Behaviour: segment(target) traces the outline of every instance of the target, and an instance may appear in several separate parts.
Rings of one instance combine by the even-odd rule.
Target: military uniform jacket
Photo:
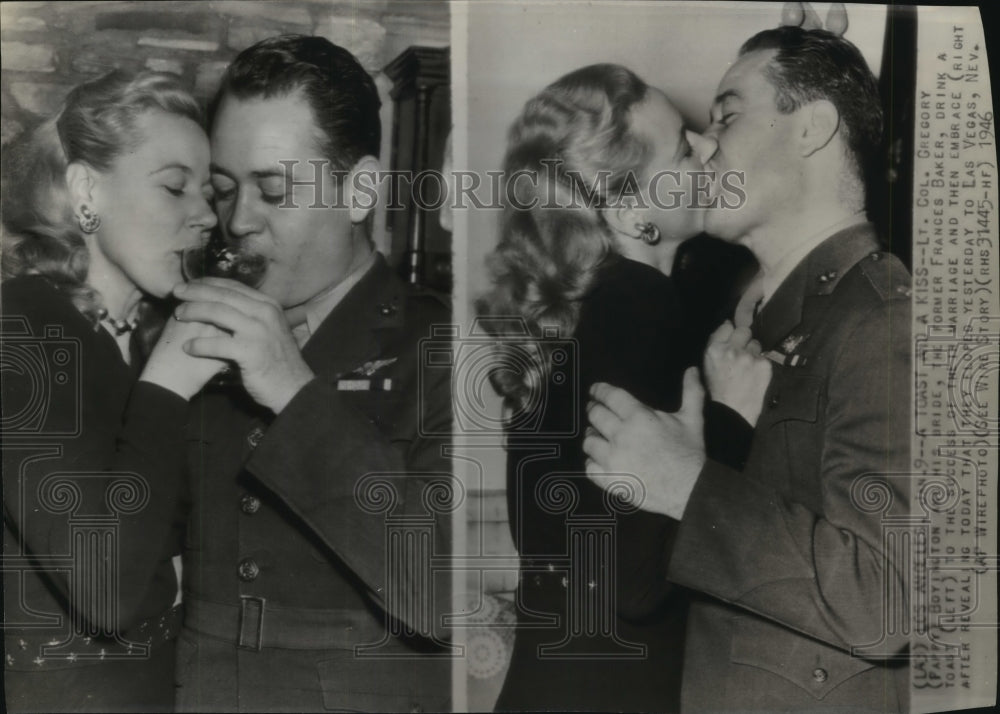
[[[886,638],[883,598],[904,592],[900,565],[883,546],[882,516],[908,513],[907,487],[899,475],[909,468],[909,414],[911,370],[909,274],[896,257],[879,251],[872,226],[864,224],[837,233],[812,251],[781,285],[754,320],[753,331],[763,348],[785,354],[786,366],[776,366],[742,474],[709,459],[700,476],[685,510],[668,569],[669,578],[702,594],[690,611],[681,709],[692,712],[804,710],[905,711],[908,668],[883,658],[906,645]],[[886,489],[870,484],[883,473]]]
[[[184,561],[186,620],[178,645],[178,708],[192,711],[439,710],[449,708],[449,659],[431,641],[450,593],[447,578],[426,576],[419,554],[398,560],[399,533],[392,528],[405,515],[424,534],[416,538],[425,555],[448,555],[448,517],[436,504],[434,486],[448,482],[449,460],[442,450],[451,426],[450,371],[439,365],[420,374],[420,340],[430,336],[432,324],[446,324],[449,315],[437,297],[411,295],[380,258],[333,310],[303,348],[303,357],[317,376],[297,394],[277,417],[257,406],[238,388],[209,389],[191,405],[195,416],[187,433],[192,505]],[[359,646],[371,646],[372,657],[357,656]]]

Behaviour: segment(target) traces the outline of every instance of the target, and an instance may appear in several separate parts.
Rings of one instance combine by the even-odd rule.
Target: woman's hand
[[[174,293],[182,302],[176,313],[179,320],[213,325],[219,328],[215,334],[196,336],[187,340],[184,348],[189,355],[232,361],[240,368],[243,387],[256,402],[278,414],[301,389],[315,376],[304,360],[280,305],[271,298],[234,280],[208,277],[177,286]]]
[[[156,384],[176,393],[185,399],[189,399],[199,392],[210,379],[226,367],[226,362],[222,360],[192,356],[183,350],[183,344],[192,339],[202,337],[214,337],[224,333],[213,325],[197,322],[182,322],[172,316],[168,321],[147,362],[139,380]]]
[[[713,400],[724,404],[737,412],[753,426],[759,417],[763,403],[763,399],[772,375],[771,363],[761,355],[761,345],[751,338],[750,330],[745,327],[734,328],[731,322],[726,321],[710,337],[704,360],[704,371],[709,391]]]

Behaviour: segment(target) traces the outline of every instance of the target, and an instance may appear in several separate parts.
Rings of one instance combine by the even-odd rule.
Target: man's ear
[[[839,112],[833,103],[825,99],[818,99],[804,106],[800,110],[802,114],[802,127],[800,144],[803,158],[810,156],[827,145],[839,131],[840,117]]]
[[[92,206],[93,202],[93,192],[96,182],[96,173],[91,167],[79,162],[74,162],[67,166],[65,177],[72,208],[75,213],[79,214],[79,210],[82,205]]]
[[[381,167],[379,160],[375,156],[367,155],[358,160],[347,177],[347,185],[343,195],[347,198],[352,223],[359,224],[365,220],[378,203],[379,197],[379,182]]]
[[[641,232],[637,226],[645,222],[640,211],[636,206],[634,201],[625,201],[617,205],[603,209],[603,217],[610,227],[617,233],[633,238],[640,238]]]

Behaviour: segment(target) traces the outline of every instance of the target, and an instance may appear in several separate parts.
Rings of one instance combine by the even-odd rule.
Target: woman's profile
[[[703,168],[699,155],[713,150],[712,142],[686,130],[681,116],[664,94],[621,65],[597,64],[567,74],[529,100],[510,131],[504,169],[512,193],[504,209],[497,248],[489,259],[493,288],[477,303],[481,320],[502,339],[504,318],[513,318],[535,339],[500,341],[501,355],[491,377],[510,414],[507,436],[507,494],[512,533],[520,555],[517,639],[497,710],[589,710],[668,711],[678,709],[686,608],[685,595],[665,581],[666,559],[677,522],[641,511],[611,512],[600,491],[584,477],[583,443],[588,388],[597,381],[626,386],[667,412],[679,407],[684,369],[698,362],[700,343],[686,328],[670,273],[678,245],[702,231],[702,210],[691,203],[692,173]],[[611,543],[581,550],[572,540],[588,536],[569,527],[587,517],[615,519]],[[552,490],[554,479],[570,485],[573,495]],[[577,584],[582,568],[589,576]]]
[[[174,642],[179,626],[178,579],[170,558],[179,552],[184,498],[178,475],[184,452],[182,428],[189,399],[222,365],[186,356],[179,344],[207,328],[170,320],[148,360],[144,360],[137,333],[159,327],[152,306],[181,281],[181,251],[204,242],[217,221],[210,205],[209,149],[199,105],[172,75],[113,73],[73,88],[59,112],[5,147],[3,159],[3,433],[4,553],[23,565],[4,571],[6,706],[12,711],[172,711]]]

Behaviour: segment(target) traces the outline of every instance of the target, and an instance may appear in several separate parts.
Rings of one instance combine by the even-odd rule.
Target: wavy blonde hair
[[[71,89],[58,114],[21,135],[4,148],[2,167],[2,274],[5,279],[28,274],[42,275],[69,297],[78,310],[96,323],[102,299],[86,281],[90,257],[73,210],[65,177],[67,166],[78,161],[100,171],[108,171],[119,156],[135,148],[143,139],[136,126],[138,116],[153,110],[186,117],[203,126],[202,108],[174,75],[147,71],[134,75],[115,71]]]
[[[592,285],[595,275],[615,248],[614,238],[601,209],[644,169],[653,150],[648,141],[631,130],[631,110],[646,98],[649,87],[629,69],[616,64],[596,64],[568,73],[528,101],[509,133],[503,174],[508,193],[501,220],[498,245],[487,261],[493,288],[477,301],[477,310],[486,329],[500,338],[517,334],[503,329],[513,323],[524,324],[534,339],[556,334],[565,339],[575,331],[581,301]],[[549,354],[546,339],[499,342],[498,366],[490,372],[490,380],[497,392],[515,409],[527,409],[549,371]],[[526,349],[532,354],[527,367],[523,359],[506,359],[505,352],[517,351],[522,358]]]

